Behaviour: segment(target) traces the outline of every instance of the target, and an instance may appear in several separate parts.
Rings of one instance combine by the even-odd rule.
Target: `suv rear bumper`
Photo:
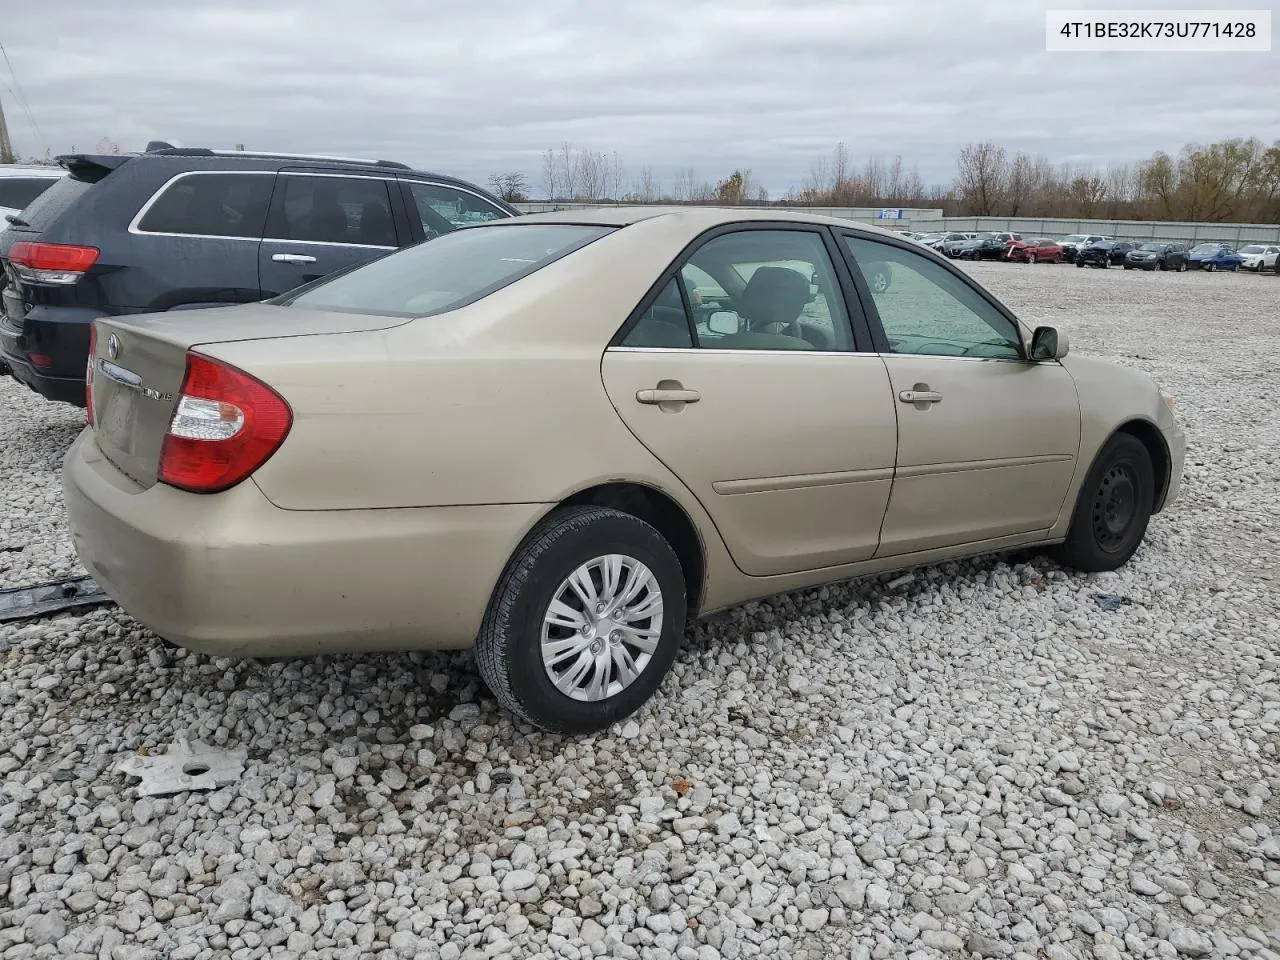
[[[5,314],[0,312],[0,364],[7,367],[14,378],[45,398],[81,407],[85,406],[84,373],[88,357],[89,324],[92,319],[102,315],[102,311],[84,308],[34,307],[23,320],[15,321]],[[48,367],[37,367],[32,361],[31,354],[41,354],[49,358]]]

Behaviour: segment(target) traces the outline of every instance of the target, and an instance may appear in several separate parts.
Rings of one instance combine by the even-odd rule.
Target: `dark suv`
[[[83,406],[90,321],[97,316],[187,309],[259,301],[388,252],[478,222],[517,215],[515,208],[468,182],[416,171],[396,162],[164,147],[133,155],[70,155],[57,158],[70,173],[32,202],[0,235],[0,368],[47,398]]]

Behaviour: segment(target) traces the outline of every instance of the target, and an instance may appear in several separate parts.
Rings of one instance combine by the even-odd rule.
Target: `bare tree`
[[[634,192],[639,200],[645,203],[652,203],[660,197],[660,190],[651,166],[644,165],[641,169],[638,183]]]
[[[967,145],[961,150],[957,163],[958,171],[956,191],[965,207],[972,210],[977,216],[990,216],[996,213],[1004,194],[1008,176],[1006,153],[1003,147],[991,142]]]
[[[505,201],[514,203],[526,200],[528,188],[526,179],[523,173],[517,172],[502,174],[497,174],[490,176],[488,181],[495,194]]]
[[[543,185],[546,191],[547,200],[554,200],[559,198],[559,188],[561,183],[559,176],[557,158],[554,150],[549,149],[543,154],[542,163],[542,169]]]

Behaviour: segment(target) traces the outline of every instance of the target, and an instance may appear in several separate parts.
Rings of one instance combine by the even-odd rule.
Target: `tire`
[[[477,638],[475,653],[480,674],[500,704],[514,715],[551,733],[584,734],[603,729],[637,711],[660,686],[679,650],[686,625],[687,600],[682,565],[670,545],[653,526],[629,514],[609,508],[578,506],[557,510],[541,522],[518,547],[497,583]],[[592,644],[576,652],[567,649],[559,663],[566,678],[575,666],[588,660],[583,681],[605,680],[620,684],[620,690],[596,699],[575,698],[559,690],[549,674],[557,665],[543,663],[544,630],[554,640],[579,641],[579,634],[567,625],[548,625],[544,620],[554,599],[565,596],[576,620],[595,630],[595,613],[582,613],[588,606],[567,580],[598,560],[617,555],[635,565],[620,575],[619,594],[643,568],[656,586],[640,594],[641,606],[655,595],[661,605],[656,629],[652,619],[627,620],[659,631],[656,643],[632,681],[621,686],[618,655],[628,655],[633,666],[646,653],[639,647],[618,639],[618,622],[604,620],[610,632],[601,638],[585,633],[579,642]],[[587,571],[593,592],[603,589],[601,570]],[[585,685],[565,682],[583,697],[591,695]]]
[[[1179,263],[1177,270],[1177,272],[1186,272],[1187,268],[1186,260]]]
[[[1151,269],[1157,270],[1162,272],[1168,269],[1165,260],[1158,260],[1156,265],[1157,266]]]
[[[1051,262],[1054,264],[1061,264],[1062,260],[1061,254],[1055,254]]]
[[[883,293],[887,291],[891,284],[891,273],[889,267],[883,264],[879,264],[872,269],[866,278],[869,287],[872,293]]]
[[[1215,271],[1216,267],[1213,262],[1206,262],[1202,268],[1203,272],[1208,272],[1210,273]]]
[[[1123,264],[1123,269],[1127,271],[1128,270],[1132,269],[1131,265],[1127,263]]]
[[[1033,264],[1037,263],[1037,255],[1033,252],[1027,253],[1027,261],[1029,264]]]
[[[1114,570],[1126,563],[1141,543],[1146,531],[1155,497],[1154,469],[1147,449],[1136,437],[1126,433],[1117,433],[1111,437],[1099,452],[1080,490],[1065,542],[1055,547],[1051,553],[1061,564],[1086,572],[1097,572]]]
[[[1083,268],[1085,265],[1082,260],[1076,259],[1076,264],[1077,268]]]

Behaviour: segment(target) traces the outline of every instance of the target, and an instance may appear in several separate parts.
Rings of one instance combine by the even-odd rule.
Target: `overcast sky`
[[[153,0],[58,0],[50,4],[6,2],[0,36],[40,133],[17,101],[14,74],[0,61],[0,92],[15,148],[22,154],[92,149],[105,136],[134,151],[155,137],[192,145],[378,156],[483,182],[492,172],[523,171],[540,194],[542,151],[560,143],[620,153],[630,183],[646,163],[664,180],[689,166],[708,181],[745,166],[777,196],[802,183],[816,158],[844,139],[854,159],[901,154],[931,184],[951,181],[959,146],[986,138],[1060,162],[1135,160],[1194,141],[1253,135],[1280,140],[1280,61],[1274,53],[1045,53],[1045,7],[1117,7],[1084,0],[1040,5],[1026,0],[718,0],[471,0],[304,0]],[[1126,0],[1127,8],[1159,5]]]

